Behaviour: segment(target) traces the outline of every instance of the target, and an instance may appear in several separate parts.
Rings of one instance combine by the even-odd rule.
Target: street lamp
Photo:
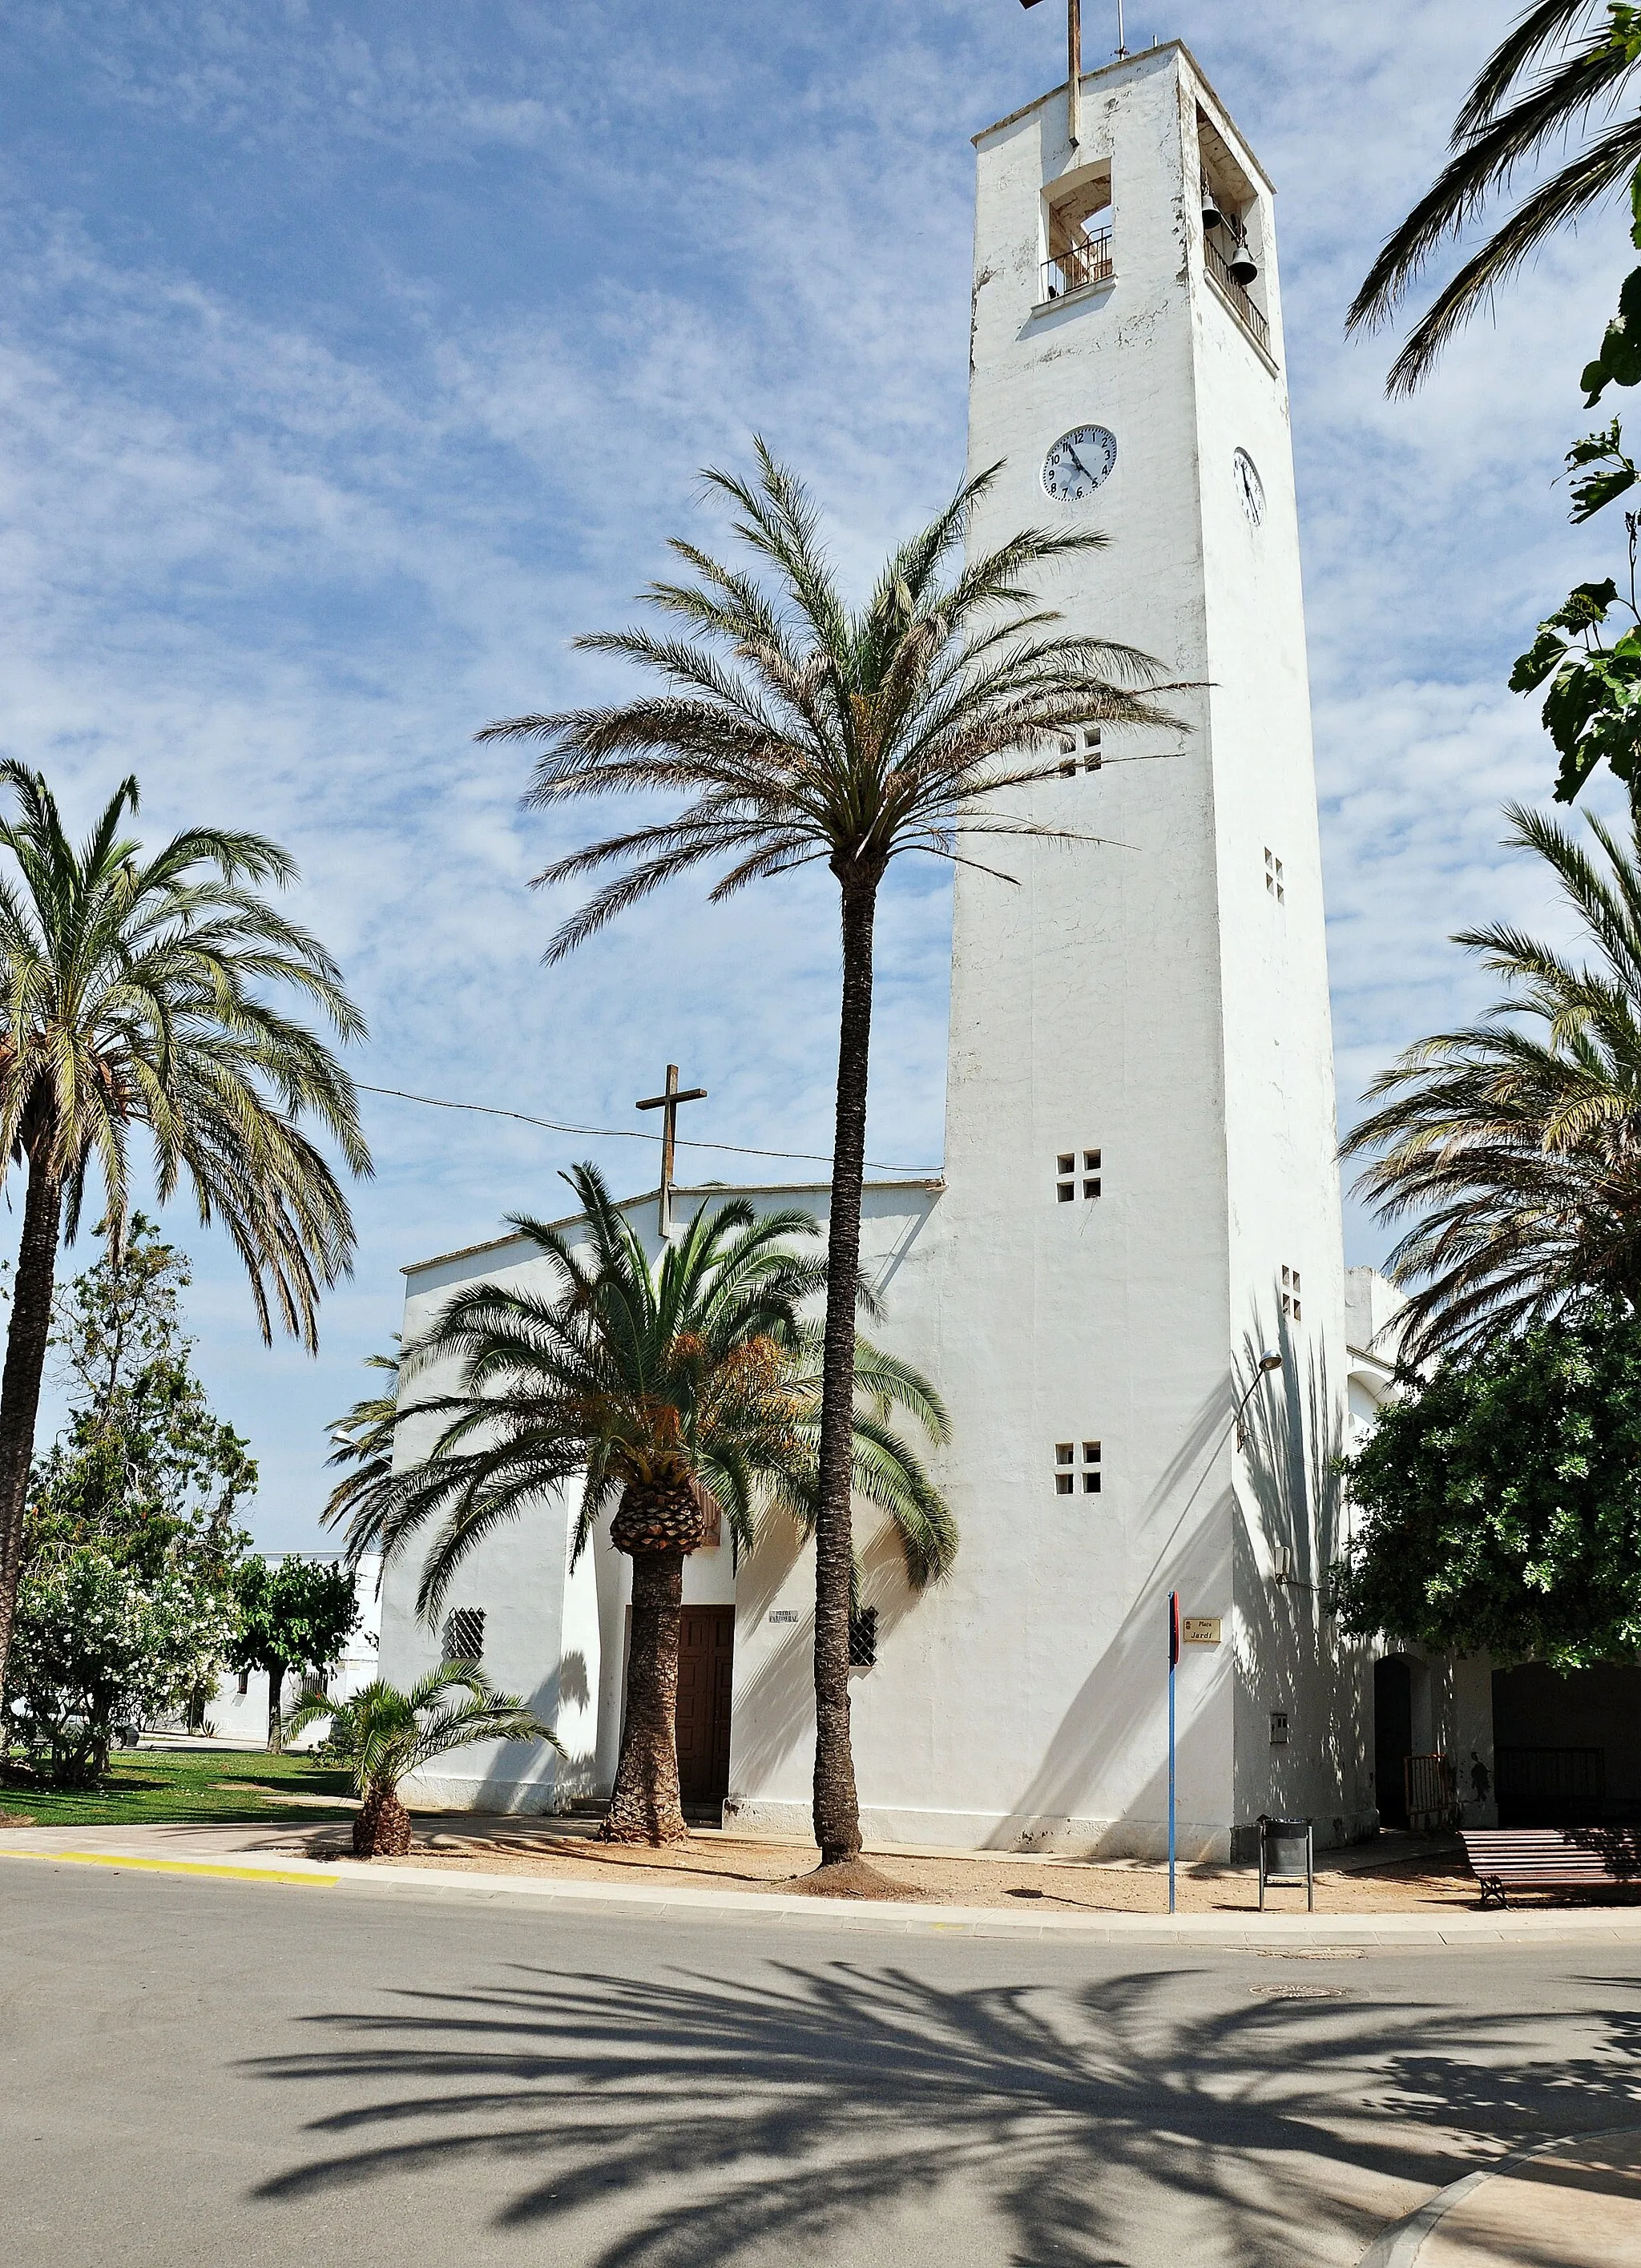
[[[1239,1452],[1246,1451],[1247,1438],[1243,1418],[1247,1403],[1259,1386],[1263,1375],[1282,1369],[1284,1359],[1280,1352],[1268,1351],[1260,1357],[1255,1377],[1238,1405],[1235,1419],[1236,1446]]]

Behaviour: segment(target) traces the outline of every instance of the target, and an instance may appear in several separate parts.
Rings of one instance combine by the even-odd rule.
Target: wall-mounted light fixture
[[[1247,1446],[1246,1428],[1243,1420],[1247,1403],[1259,1386],[1263,1375],[1282,1369],[1284,1358],[1280,1352],[1268,1351],[1260,1357],[1254,1380],[1239,1403],[1235,1418],[1237,1450],[1245,1452]]]

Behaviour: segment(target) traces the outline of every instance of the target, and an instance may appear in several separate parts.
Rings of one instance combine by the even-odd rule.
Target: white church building
[[[867,1186],[862,1261],[886,1311],[872,1335],[932,1377],[953,1415],[953,1440],[935,1462],[962,1537],[952,1577],[913,1595],[891,1540],[857,1513],[876,1660],[852,1674],[854,1749],[867,1840],[1148,1855],[1165,1839],[1167,1598],[1200,1630],[1179,1668],[1178,1815],[1182,1854],[1243,1856],[1261,1812],[1312,1815],[1324,1847],[1373,1831],[1372,1649],[1343,1639],[1321,1588],[1349,1517],[1332,1462],[1389,1381],[1373,1342],[1395,1295],[1343,1263],[1328,977],[1296,504],[1271,184],[1187,48],[1171,41],[1085,76],[1075,145],[1063,87],[978,135],[968,466],[1006,463],[972,531],[980,547],[1054,513],[1110,536],[1045,586],[1069,625],[1134,643],[1197,689],[1170,697],[1188,731],[1078,733],[1056,778],[1029,791],[1033,816],[1106,841],[1009,844],[1012,888],[967,866],[956,872],[944,1173]],[[571,1570],[572,1506],[560,1502],[501,1533],[466,1565],[452,1602],[495,1678],[534,1699],[569,1750],[466,1750],[409,1793],[436,1802],[541,1810],[609,1789],[620,1737],[629,1565],[601,1541]],[[746,1830],[807,1834],[813,1759],[813,1563],[777,1532],[735,1570],[727,1543],[687,1560],[679,1734],[686,1794]],[[458,1285],[531,1280],[530,1248],[504,1239],[409,1267],[404,1331],[415,1336]],[[1426,1675],[1421,1738],[1462,1757],[1488,1734],[1484,1669],[1438,1665]],[[416,1565],[392,1568],[382,1601],[381,1670],[403,1683],[454,1645],[415,1618]],[[750,1189],[755,1200],[826,1210],[824,1186]],[[653,1191],[629,1207],[654,1244]],[[719,1189],[678,1192],[683,1214]]]

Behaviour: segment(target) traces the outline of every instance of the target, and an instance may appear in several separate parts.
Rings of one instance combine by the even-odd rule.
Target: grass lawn
[[[0,1832],[7,1819],[29,1819],[38,1825],[110,1825],[206,1820],[309,1823],[344,1816],[327,1807],[314,1807],[287,1800],[306,1796],[351,1797],[350,1775],[305,1755],[155,1749],[115,1752],[107,1780],[96,1790],[63,1793],[35,1784],[16,1765],[0,1777]],[[269,1789],[286,1800],[270,1800]]]

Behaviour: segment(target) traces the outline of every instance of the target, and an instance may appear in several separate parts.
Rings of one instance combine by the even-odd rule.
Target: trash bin
[[[1314,1911],[1314,1868],[1313,1827],[1311,1820],[1278,1819],[1262,1815],[1259,1819],[1259,1905],[1263,1911],[1267,1884],[1306,1888],[1307,1911]]]

